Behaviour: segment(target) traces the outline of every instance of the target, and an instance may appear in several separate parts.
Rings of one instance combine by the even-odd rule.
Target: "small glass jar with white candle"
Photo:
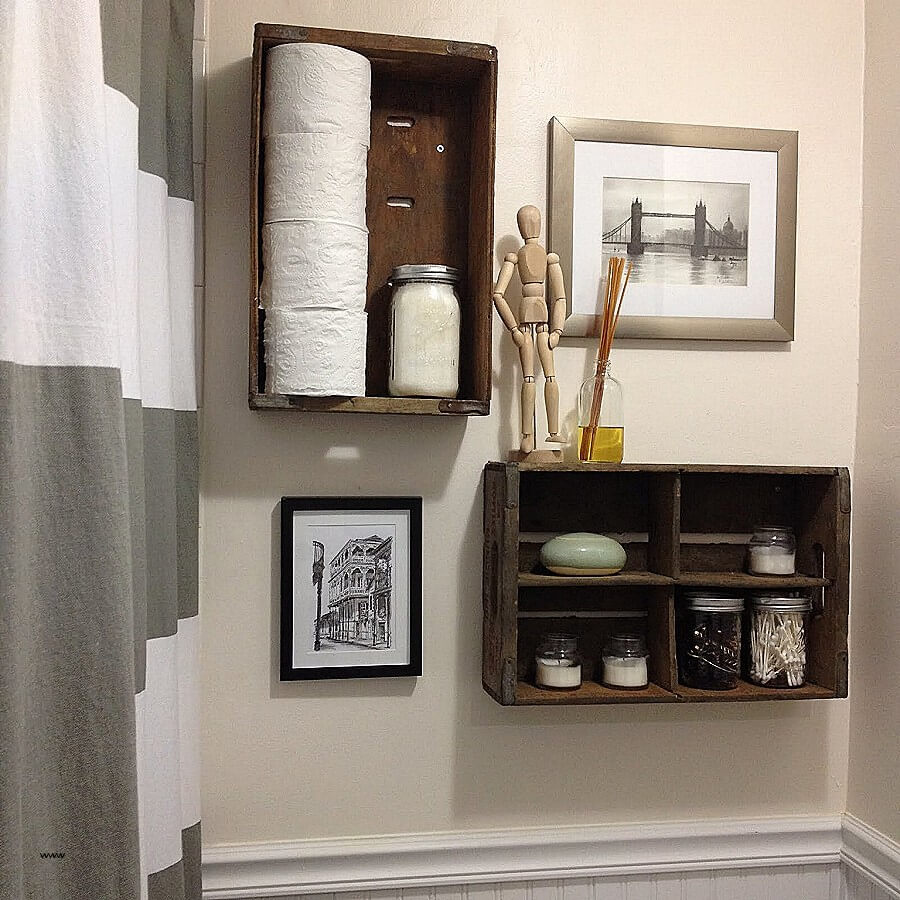
[[[751,574],[762,575],[793,575],[795,571],[796,539],[792,528],[785,526],[761,526],[756,528],[748,546],[748,570]]]
[[[393,269],[390,281],[393,290],[391,304],[389,394],[396,396],[456,398],[459,391],[459,368],[461,315],[459,298],[456,289],[460,277],[457,269],[443,264],[401,265]]]
[[[645,640],[642,636],[633,634],[614,634],[604,645],[602,651],[602,683],[609,687],[623,689],[641,689],[648,687],[648,654]]]
[[[771,594],[761,594],[750,597],[750,680],[759,685],[770,687],[787,688],[801,687],[806,682],[807,668],[807,631],[812,602],[808,599],[796,596],[779,596]]]
[[[557,633],[548,633],[543,636],[536,650],[536,683],[538,687],[561,690],[573,690],[579,688],[582,682],[582,658],[577,648],[577,640],[573,635]]]

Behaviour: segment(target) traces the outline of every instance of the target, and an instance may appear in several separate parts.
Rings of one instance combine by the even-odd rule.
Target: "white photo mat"
[[[406,550],[410,541],[409,512],[404,510],[373,512],[369,510],[343,510],[333,513],[311,510],[298,510],[293,513],[294,582],[293,603],[293,646],[292,661],[294,667],[407,665],[410,661],[410,639],[409,616],[410,581],[409,560]],[[332,559],[348,540],[365,538],[373,534],[393,538],[391,549],[391,578],[390,628],[394,645],[389,649],[361,649],[324,647],[316,652],[313,648],[316,610],[316,589],[311,578],[313,559],[313,540],[320,540],[325,546],[325,568],[322,589],[322,612],[328,612],[329,567]]]
[[[774,314],[777,154],[770,152],[587,142],[575,143],[575,174],[571,307],[573,315],[595,315],[601,293],[601,279],[605,279],[600,248],[604,230],[616,223],[603,223],[604,180],[610,178],[659,180],[663,181],[749,183],[750,200],[747,286],[686,285],[629,283],[623,315],[644,316],[771,318]]]

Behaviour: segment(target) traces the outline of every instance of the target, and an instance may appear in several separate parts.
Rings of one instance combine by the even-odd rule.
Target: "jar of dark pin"
[[[706,690],[729,690],[738,686],[741,663],[741,621],[744,604],[742,599],[715,593],[691,592],[685,595],[681,616],[681,625],[677,648],[681,684],[691,687]]]

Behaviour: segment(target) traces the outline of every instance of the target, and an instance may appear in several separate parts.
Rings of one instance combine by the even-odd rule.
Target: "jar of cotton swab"
[[[807,674],[807,633],[811,602],[807,598],[764,594],[758,594],[750,597],[750,680],[759,685],[768,687],[789,688],[800,687],[805,683]]]

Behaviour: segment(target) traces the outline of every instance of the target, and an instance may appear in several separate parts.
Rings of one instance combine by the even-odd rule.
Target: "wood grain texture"
[[[674,691],[684,700],[695,702],[725,702],[748,701],[828,699],[835,697],[835,692],[829,688],[810,683],[797,688],[785,689],[762,687],[743,680],[733,690],[723,691],[709,691],[692,688],[679,684],[675,684]]]
[[[257,410],[266,409],[299,410],[315,412],[370,413],[408,415],[489,415],[490,405],[488,401],[456,400],[432,398],[356,397],[351,398],[331,397],[308,397],[295,395],[267,394],[250,395],[250,407]]]
[[[516,705],[568,705],[610,703],[677,702],[677,696],[652,683],[645,690],[629,690],[608,688],[593,681],[584,681],[579,689],[570,691],[556,691],[539,688],[528,682],[519,681],[517,685],[516,698]]]
[[[491,300],[497,56],[495,47],[469,43],[273,24],[257,24],[253,47],[251,122],[249,405],[255,410],[286,409],[301,411],[455,416],[489,414],[491,394]],[[367,372],[365,398],[315,398],[264,394],[265,366],[261,324],[264,313],[259,309],[261,204],[262,198],[261,112],[266,53],[280,43],[305,41],[338,45],[367,56],[372,66],[371,142],[367,166],[367,224],[369,231]],[[390,291],[387,282],[394,266],[410,263],[437,263],[457,267],[461,273],[460,393],[457,401],[387,397]],[[393,116],[410,118],[412,127],[398,129],[387,122]],[[410,206],[388,205],[388,197],[412,198]]]
[[[563,576],[551,574],[531,573],[518,573],[518,585],[528,587],[571,587],[590,586],[602,588],[625,585],[646,587],[673,584],[673,579],[650,572],[632,571],[603,576]]]
[[[727,572],[685,571],[679,577],[676,582],[682,586],[720,588],[751,591],[760,590],[791,590],[822,587],[830,583],[827,579],[814,576],[797,575],[789,576],[761,576],[732,571]]]

